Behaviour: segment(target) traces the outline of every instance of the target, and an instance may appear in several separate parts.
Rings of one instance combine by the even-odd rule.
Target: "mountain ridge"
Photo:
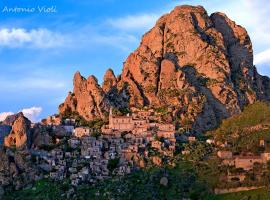
[[[259,75],[253,63],[253,53],[252,44],[247,32],[244,28],[228,18],[225,14],[218,12],[214,13],[209,16],[204,8],[200,6],[177,6],[169,13],[162,16],[156,23],[154,27],[144,34],[138,48],[130,54],[124,63],[121,75],[117,78],[111,69],[105,72],[103,86],[99,85],[96,78],[90,75],[87,80],[77,72],[74,77],[74,90],[69,94],[64,103],[59,106],[59,111],[62,115],[65,111],[76,112],[88,121],[97,118],[105,118],[111,106],[117,108],[143,107],[160,108],[171,108],[164,113],[164,121],[174,122],[182,126],[187,126],[195,133],[204,132],[217,126],[222,119],[241,113],[243,107],[258,100],[270,100],[270,82],[268,77]]]

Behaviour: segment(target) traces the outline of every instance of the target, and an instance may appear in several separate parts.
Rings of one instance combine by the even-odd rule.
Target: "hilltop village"
[[[76,118],[63,118],[59,115],[51,116],[39,123],[26,125],[32,127],[32,132],[30,135],[34,136],[36,130],[43,135],[33,139],[31,144],[25,140],[28,131],[16,133],[16,129],[17,124],[25,126],[25,118],[20,114],[14,117],[14,122],[9,134],[4,139],[4,146],[9,147],[6,150],[7,155],[13,157],[17,162],[19,154],[12,152],[12,148],[15,148],[30,160],[25,175],[29,177],[29,185],[32,180],[49,179],[55,181],[68,181],[71,186],[75,188],[82,184],[88,183],[95,184],[99,181],[107,179],[113,176],[123,176],[134,172],[141,169],[146,169],[153,166],[162,167],[169,166],[174,167],[180,161],[191,160],[193,163],[197,159],[205,159],[210,155],[219,161],[217,165],[222,168],[228,169],[221,176],[223,183],[230,184],[234,184],[236,179],[238,183],[244,183],[248,178],[248,173],[258,166],[266,166],[270,158],[270,151],[262,151],[256,154],[252,152],[239,152],[236,154],[232,150],[232,144],[228,141],[223,141],[213,138],[203,138],[191,134],[188,130],[181,128],[176,129],[175,125],[168,123],[157,123],[159,116],[154,109],[145,110],[134,108],[128,114],[116,115],[111,107],[108,118],[108,122],[103,124],[100,128],[78,125]],[[25,187],[25,182],[19,182],[15,179],[9,180],[18,189]],[[258,143],[259,148],[267,150],[268,142],[261,138]],[[0,181],[3,185],[11,183],[2,175]],[[69,196],[74,194],[74,188],[66,194]],[[44,130],[50,130],[54,133],[54,137],[50,134]],[[20,174],[20,172],[15,170],[14,174]],[[263,169],[260,173],[259,176],[263,175]],[[24,147],[29,146],[29,151]],[[25,162],[21,165],[26,166]],[[18,129],[23,130],[20,126]]]
[[[51,151],[38,150],[32,149],[32,153],[36,156],[37,162],[40,167],[49,172],[49,178],[56,180],[62,180],[68,176],[71,180],[72,185],[76,186],[82,182],[94,182],[105,178],[111,175],[124,175],[130,173],[139,167],[143,168],[147,166],[148,162],[158,166],[162,166],[164,162],[168,162],[173,158],[176,147],[176,139],[177,137],[174,124],[164,124],[152,122],[155,118],[154,111],[141,111],[137,110],[130,114],[123,116],[114,116],[111,108],[109,116],[109,123],[102,126],[101,130],[96,130],[92,128],[82,126],[76,127],[74,119],[64,119],[63,125],[56,116],[49,117],[46,121],[46,125],[55,129],[60,126],[70,135],[66,141],[68,148],[63,149],[61,144],[59,148],[55,148]]]

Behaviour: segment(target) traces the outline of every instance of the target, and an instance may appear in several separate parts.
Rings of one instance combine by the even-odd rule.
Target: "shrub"
[[[116,159],[110,159],[108,162],[107,167],[110,172],[111,172],[115,169],[116,169],[119,163],[120,159],[118,158],[114,158]]]

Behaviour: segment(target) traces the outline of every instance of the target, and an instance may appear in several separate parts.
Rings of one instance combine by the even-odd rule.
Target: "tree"
[[[118,158],[114,158],[116,159],[110,159],[108,162],[107,167],[110,172],[113,172],[114,169],[116,169],[119,163],[120,159]]]

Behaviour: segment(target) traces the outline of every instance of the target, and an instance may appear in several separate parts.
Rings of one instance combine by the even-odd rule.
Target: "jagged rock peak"
[[[80,81],[85,80],[85,79],[78,70],[74,75],[73,81]]]
[[[23,117],[24,116],[22,112],[19,112],[19,113],[8,116],[6,118],[3,122],[2,124],[5,125],[12,126],[16,119],[20,118],[18,117]]]
[[[109,68],[105,73],[104,77],[103,78],[103,83],[102,88],[104,92],[108,92],[117,84],[117,80],[114,73],[112,69]]]
[[[103,110],[105,106],[106,108],[107,102],[105,98],[104,100],[104,93],[98,83],[98,81],[96,77],[92,75],[90,76],[86,79],[79,73],[81,72],[76,72],[74,76],[73,83],[73,93],[69,93],[64,103],[59,106],[59,112],[60,114],[64,114],[72,112],[76,112],[77,113],[87,120],[91,120],[95,118],[101,118],[105,115]]]
[[[96,85],[94,86],[98,85],[98,81],[96,77],[94,75],[90,75],[87,80],[87,82],[91,85]]]

